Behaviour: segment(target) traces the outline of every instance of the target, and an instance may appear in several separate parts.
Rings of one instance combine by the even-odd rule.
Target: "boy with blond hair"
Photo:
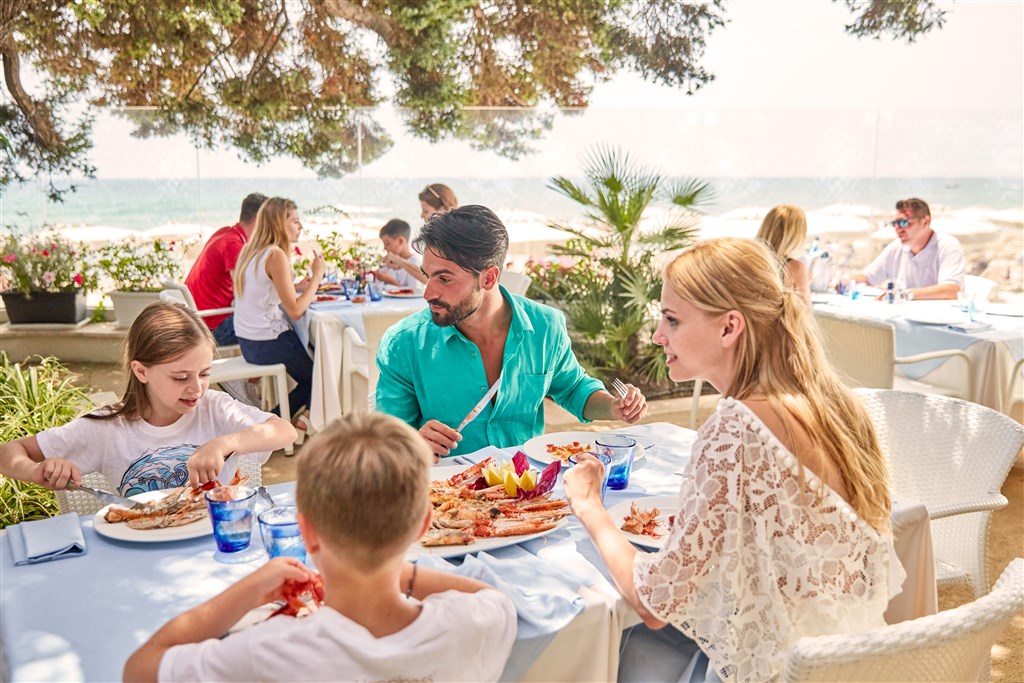
[[[254,680],[379,681],[383,680],[494,681],[499,677],[516,636],[516,613],[510,598],[478,581],[428,569],[419,569],[403,559],[406,548],[423,534],[430,522],[429,475],[432,454],[416,431],[396,418],[378,413],[362,413],[334,423],[304,446],[299,456],[296,495],[299,525],[309,554],[321,573],[326,596],[322,608],[305,618],[276,617],[241,632],[220,638],[251,609],[281,598],[285,581],[307,581],[310,572],[295,558],[275,558],[216,597],[168,622],[128,659],[124,673],[125,680],[249,681]]]

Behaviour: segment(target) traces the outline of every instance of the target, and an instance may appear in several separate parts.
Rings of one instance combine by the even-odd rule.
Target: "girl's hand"
[[[324,256],[321,254],[316,254],[311,264],[313,282],[319,285],[326,271],[326,262]]]
[[[257,600],[256,606],[262,605],[284,599],[283,594],[283,589],[287,581],[304,582],[313,579],[315,575],[296,558],[283,556],[272,559],[239,583],[245,583],[246,594],[254,596]]]
[[[69,482],[77,485],[81,483],[81,473],[78,467],[68,460],[61,458],[47,458],[36,465],[32,473],[31,482],[53,490],[63,490]]]
[[[300,295],[310,287],[311,283],[311,278],[307,274],[303,279],[299,281],[294,283],[296,294]]]
[[[230,455],[230,451],[225,451],[214,440],[206,443],[195,451],[186,462],[189,474],[189,484],[194,487],[216,479],[223,468],[225,459]]]
[[[563,478],[563,485],[566,497],[574,514],[578,514],[585,505],[595,504],[601,508],[601,491],[604,478],[604,465],[590,453],[577,454],[577,464],[568,470]]]

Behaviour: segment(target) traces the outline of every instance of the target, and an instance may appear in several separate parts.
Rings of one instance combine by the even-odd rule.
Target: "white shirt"
[[[173,647],[166,652],[159,665],[158,681],[367,681],[496,681],[502,671],[516,637],[516,612],[510,597],[491,589],[473,593],[450,591],[429,596],[423,601],[421,614],[407,627],[391,635],[376,639],[367,629],[327,606],[304,618],[275,617],[227,637]]]
[[[889,244],[862,272],[870,285],[884,286],[889,279],[897,283],[902,282],[905,288],[913,288],[930,286],[938,284],[954,284],[963,289],[965,266],[963,250],[958,240],[951,236],[933,232],[932,237],[922,250],[916,254],[912,254],[909,246],[902,244],[898,239]]]
[[[183,415],[173,424],[162,427],[155,426],[142,419],[130,420],[122,416],[108,420],[100,420],[83,417],[37,434],[38,446],[46,458],[62,457],[75,463],[83,473],[100,472],[121,495],[128,496],[148,491],[183,486],[188,484],[187,460],[200,446],[216,437],[237,432],[270,419],[273,415],[237,401],[221,391],[208,390],[202,397],[193,412]],[[249,455],[264,464],[270,456],[270,450]]]
[[[424,285],[410,273],[403,268],[397,268],[381,267],[379,270],[394,277],[396,281],[396,286],[402,288],[411,288],[417,291],[423,291]],[[422,255],[414,252],[406,260],[413,265],[420,266],[422,262]]]
[[[276,339],[279,335],[288,330],[290,326],[280,305],[281,301],[274,284],[266,272],[265,263],[271,248],[267,248],[252,259],[246,266],[242,294],[235,290],[234,325],[236,336],[251,341],[267,341]]]

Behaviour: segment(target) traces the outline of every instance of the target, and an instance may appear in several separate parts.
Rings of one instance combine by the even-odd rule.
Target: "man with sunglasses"
[[[937,233],[931,229],[931,216],[928,204],[921,199],[913,198],[896,202],[896,218],[891,222],[898,239],[889,244],[855,279],[876,286],[884,287],[889,280],[903,287],[903,295],[909,299],[955,299],[964,282],[965,261],[962,246],[954,237]]]
[[[621,420],[634,424],[648,412],[645,397],[635,386],[625,384],[624,396],[611,396],[599,381],[587,375],[573,354],[563,314],[555,309],[508,292],[499,282],[508,247],[508,232],[498,217],[485,206],[464,206],[433,215],[421,229],[413,247],[422,254],[421,270],[426,277],[425,298],[430,307],[391,326],[381,341],[376,360],[380,374],[374,395],[377,410],[396,416],[417,429],[437,456],[462,455],[490,445],[501,448],[517,446],[544,432],[544,399],[547,395],[579,420]]]

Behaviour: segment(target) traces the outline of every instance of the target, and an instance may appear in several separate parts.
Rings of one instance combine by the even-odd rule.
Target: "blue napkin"
[[[52,518],[30,521],[7,527],[11,549],[15,565],[33,564],[46,561],[82,555],[87,551],[79,515],[72,513],[67,513]]]

